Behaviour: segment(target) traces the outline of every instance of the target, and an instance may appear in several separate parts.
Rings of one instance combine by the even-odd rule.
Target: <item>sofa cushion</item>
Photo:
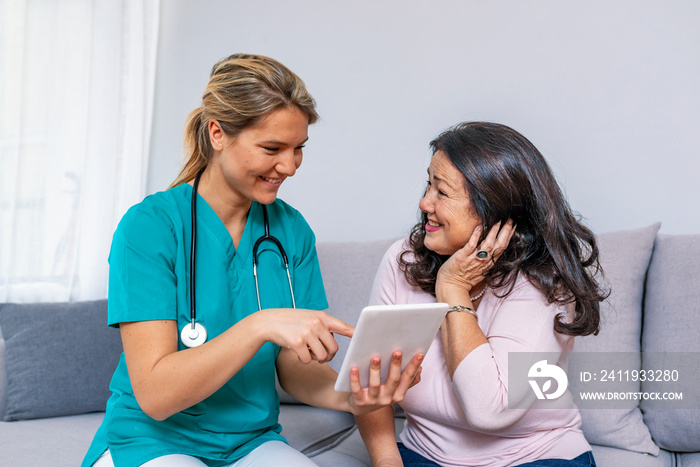
[[[81,415],[9,422],[0,422],[0,465],[5,466],[56,467],[59,466],[80,466],[92,440],[104,417],[104,413],[91,413]]]
[[[33,304],[0,304],[0,325],[5,341],[5,363],[7,379],[7,398],[4,417],[4,421],[72,415],[105,410],[106,402],[110,394],[109,383],[122,351],[119,331],[107,326],[107,300],[85,302]]]
[[[308,456],[313,456],[331,449],[344,439],[355,425],[354,417],[350,413],[336,411],[303,405],[283,404],[280,408],[279,422],[282,427],[282,434],[287,440],[291,446]]]
[[[598,336],[576,337],[575,352],[626,352],[633,361],[634,369],[639,370],[641,366],[640,345],[642,326],[642,305],[644,282],[651,256],[655,238],[660,225],[659,223],[640,229],[605,233],[598,236],[601,265],[604,273],[603,284],[610,289],[610,296],[601,305],[601,329]],[[638,404],[634,403],[631,407],[615,409],[581,409],[582,429],[589,443],[656,455],[659,451],[644,423]],[[625,391],[640,392],[640,382],[631,381],[625,385]],[[576,359],[571,359],[570,374],[578,374],[575,365]]]
[[[642,467],[675,467],[674,456],[672,453],[663,450],[656,456],[652,456],[626,450],[594,445],[592,445],[593,454],[597,465],[601,467],[623,467],[627,466]]]
[[[666,449],[685,452],[700,452],[700,377],[697,370],[699,364],[700,346],[697,331],[700,320],[700,289],[697,284],[700,277],[700,235],[660,235],[657,239],[647,278],[642,349],[645,353],[644,368],[655,370],[677,370],[680,376],[679,383],[642,382],[642,390],[646,392],[682,392],[684,400],[678,402],[643,400],[640,405],[644,414],[644,419],[656,443]]]
[[[680,467],[700,467],[700,452],[696,452],[692,453],[686,453],[678,455],[678,461],[676,465]]]
[[[347,436],[334,446],[334,448],[319,454],[312,457],[312,460],[320,467],[371,467],[372,463],[365,445],[357,428],[356,427],[351,430]]]

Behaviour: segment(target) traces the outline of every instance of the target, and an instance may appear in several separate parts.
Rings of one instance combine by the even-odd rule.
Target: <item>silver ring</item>
[[[490,254],[486,251],[484,250],[480,250],[476,252],[476,257],[481,260],[485,260],[488,259],[489,255]]]

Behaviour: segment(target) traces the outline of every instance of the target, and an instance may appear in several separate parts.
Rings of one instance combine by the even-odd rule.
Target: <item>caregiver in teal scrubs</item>
[[[84,460],[83,466],[232,466],[269,465],[304,466],[316,464],[286,444],[278,421],[279,401],[275,386],[275,372],[283,388],[302,402],[359,415],[400,400],[413,382],[423,356],[415,356],[402,374],[399,354],[392,359],[390,377],[384,385],[378,384],[379,364],[372,363],[369,388],[360,388],[357,370],[351,376],[352,393],[337,393],[332,389],[337,374],[326,364],[339,349],[332,333],[352,336],[353,327],[319,310],[328,308],[316,253],[314,234],[300,213],[277,197],[278,187],[300,167],[308,126],[318,119],[314,100],[296,75],[277,61],[263,56],[236,54],[215,64],[200,107],[190,114],[185,128],[186,158],[183,169],[169,190],[152,195],[126,212],[115,233],[110,254],[109,325],[120,328],[124,351],[112,380],[105,417]],[[207,329],[206,343],[190,348],[182,344],[179,331],[190,324],[190,261],[192,181],[199,172],[196,223],[196,321]],[[258,270],[261,307],[259,311],[253,274],[252,253],[254,242],[264,234],[262,206],[267,205],[270,233],[278,238],[286,251],[297,309],[293,309],[289,283],[276,246],[269,241],[260,246]]]

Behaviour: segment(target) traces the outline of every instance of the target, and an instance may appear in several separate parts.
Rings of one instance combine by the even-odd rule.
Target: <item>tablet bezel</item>
[[[377,355],[381,357],[381,383],[385,383],[388,374],[391,355],[397,350],[402,350],[402,372],[415,354],[427,352],[450,306],[445,303],[423,303],[421,304],[377,305],[365,307],[361,313],[337,378],[334,389],[339,392],[350,392],[350,369],[356,366],[360,372],[360,384],[365,389],[369,383],[369,368],[371,359]]]

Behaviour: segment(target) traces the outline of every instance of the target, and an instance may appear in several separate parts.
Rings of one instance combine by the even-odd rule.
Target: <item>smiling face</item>
[[[463,175],[442,151],[435,151],[428,170],[428,185],[424,196],[419,204],[419,208],[427,214],[428,220],[426,227],[425,246],[432,251],[441,255],[452,255],[466,244],[474,230],[481,222],[473,208],[470,198],[466,190]]]
[[[210,178],[215,184],[218,195],[225,198],[228,204],[249,205],[252,200],[265,204],[271,203],[276,199],[279,188],[285,179],[294,175],[302,162],[303,154],[302,149],[308,138],[308,116],[296,107],[281,107],[270,113],[254,126],[245,129],[233,138],[223,132],[218,122],[212,121],[209,125],[210,140],[214,151],[211,162],[207,171],[211,170]]]

